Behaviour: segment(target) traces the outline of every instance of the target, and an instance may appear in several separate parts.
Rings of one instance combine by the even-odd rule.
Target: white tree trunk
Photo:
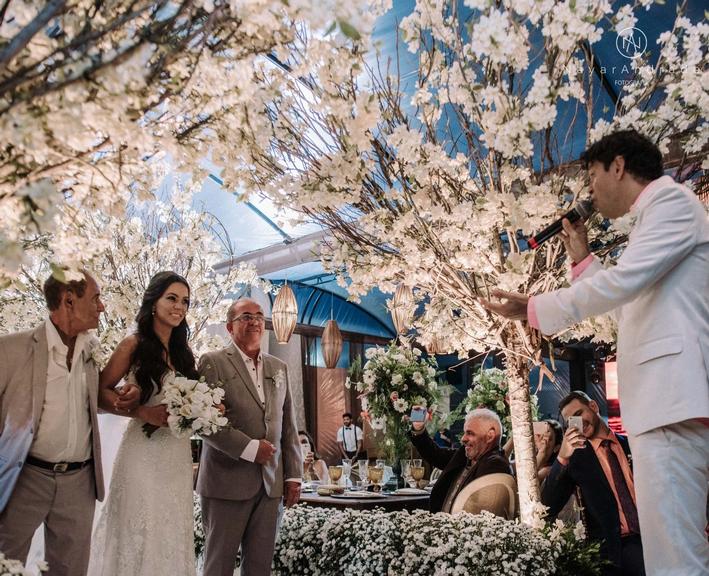
[[[521,522],[533,526],[535,517],[534,512],[535,503],[540,502],[540,492],[537,475],[530,401],[529,378],[529,370],[525,361],[517,358],[508,358],[506,368],[513,437]]]

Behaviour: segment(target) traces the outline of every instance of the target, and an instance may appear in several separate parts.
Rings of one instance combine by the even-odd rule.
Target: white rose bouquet
[[[409,443],[406,434],[407,425],[404,418],[414,405],[426,408],[431,415],[436,411],[441,397],[436,360],[432,357],[423,358],[420,350],[410,348],[393,343],[386,348],[369,348],[365,354],[367,360],[361,371],[356,364],[350,371],[350,376],[346,385],[350,386],[354,385],[360,394],[364,416],[375,430],[381,430],[385,435],[384,448],[390,460],[398,460],[405,457]]]
[[[0,576],[10,575],[25,576],[32,576],[34,572],[26,568],[20,561],[7,558],[1,551],[0,553]],[[37,566],[40,572],[45,572],[48,570],[48,566],[46,562],[40,561]]]
[[[173,377],[166,377],[163,386],[164,395],[161,403],[167,405],[168,417],[168,426],[172,434],[177,437],[188,437],[194,434],[205,436],[213,434],[228,424],[227,418],[223,416],[220,405],[224,397],[224,390],[219,386],[210,386],[202,376],[199,380],[190,379],[178,374]],[[145,424],[142,428],[149,438],[157,428],[153,425]]]

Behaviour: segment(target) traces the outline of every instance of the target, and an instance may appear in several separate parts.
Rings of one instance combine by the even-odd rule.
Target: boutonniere
[[[283,369],[280,369],[273,377],[273,381],[276,388],[280,389],[281,387],[286,385],[286,378],[285,373]]]

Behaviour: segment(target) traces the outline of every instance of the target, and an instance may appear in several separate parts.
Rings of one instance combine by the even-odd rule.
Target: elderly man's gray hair
[[[500,418],[497,413],[487,408],[476,408],[467,414],[465,420],[474,419],[478,419],[486,421],[493,425],[495,428],[498,439],[502,436],[502,424]]]

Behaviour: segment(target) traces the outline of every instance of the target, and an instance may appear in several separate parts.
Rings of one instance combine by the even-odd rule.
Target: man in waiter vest
[[[343,458],[348,458],[354,460],[358,459],[358,455],[362,455],[363,441],[363,433],[362,429],[352,423],[352,417],[351,413],[344,413],[342,417],[343,426],[338,429],[337,436],[337,443]]]

